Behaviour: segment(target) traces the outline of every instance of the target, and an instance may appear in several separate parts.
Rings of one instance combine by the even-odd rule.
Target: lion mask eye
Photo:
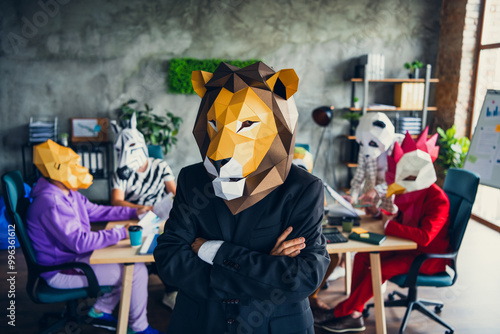
[[[247,120],[243,122],[242,121],[237,133],[248,131],[255,127],[260,122],[255,121],[251,121]]]
[[[216,133],[217,131],[217,124],[215,120],[209,120],[208,122],[212,128],[213,128]]]

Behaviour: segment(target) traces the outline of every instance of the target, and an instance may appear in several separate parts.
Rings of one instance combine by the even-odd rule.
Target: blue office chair
[[[148,145],[148,156],[156,159],[164,159],[162,148],[160,145]]]
[[[396,291],[388,295],[389,300],[385,302],[385,307],[402,306],[407,308],[400,328],[399,333],[403,333],[406,327],[411,311],[415,309],[448,329],[447,334],[453,333],[454,329],[440,318],[436,313],[440,313],[444,305],[440,302],[417,299],[417,287],[421,286],[430,287],[448,287],[453,285],[457,279],[457,256],[467,225],[471,215],[472,208],[476,195],[479,182],[479,176],[472,172],[460,169],[453,168],[449,169],[444,182],[443,189],[449,198],[450,206],[449,218],[450,224],[449,228],[450,240],[450,252],[445,254],[422,254],[416,257],[411,266],[408,274],[398,275],[388,280],[403,288],[408,288],[408,296]],[[451,265],[450,266],[453,271],[453,277],[446,272],[443,272],[432,275],[427,275],[419,274],[421,265],[428,259],[451,259]],[[364,311],[364,317],[369,315],[369,309],[374,304],[368,304]],[[426,306],[434,306],[434,312],[427,309]],[[400,299],[394,299],[396,294]]]
[[[48,328],[44,329],[41,334],[51,333],[64,326],[67,322],[72,321],[78,323],[83,320],[77,311],[78,299],[90,297],[94,298],[103,293],[111,292],[112,287],[99,287],[94,271],[87,263],[74,262],[51,266],[46,266],[42,265],[37,262],[32,244],[26,229],[26,215],[29,204],[29,199],[25,197],[24,185],[20,171],[11,171],[2,176],[2,188],[5,201],[8,218],[10,223],[15,226],[16,234],[26,261],[28,272],[28,278],[26,288],[28,295],[33,302],[40,304],[45,304],[66,302],[66,309],[64,312],[52,313],[45,313],[40,322],[41,327],[47,327],[49,317],[54,317],[59,320]],[[63,269],[70,269],[77,268],[83,271],[89,283],[87,288],[69,289],[57,289],[50,287],[40,275],[45,272],[56,271]]]

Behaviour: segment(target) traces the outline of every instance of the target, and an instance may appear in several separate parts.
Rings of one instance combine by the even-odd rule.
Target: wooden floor
[[[420,296],[432,299],[441,299],[446,303],[440,316],[455,327],[455,333],[500,333],[500,233],[493,231],[478,223],[471,221],[464,239],[458,262],[459,276],[457,283],[451,288],[434,289],[430,288],[420,290]],[[0,333],[18,333],[27,334],[39,332],[37,323],[43,313],[49,311],[61,311],[63,304],[49,305],[38,305],[31,302],[25,292],[26,268],[20,248],[16,252],[16,327],[8,326],[5,312],[8,306],[7,263],[7,251],[0,251],[0,310]],[[149,285],[148,317],[151,325],[159,330],[165,330],[171,313],[161,302],[163,287],[157,276],[151,275]],[[409,324],[405,333],[417,333],[424,334],[443,333],[445,329],[416,312],[410,318]],[[344,297],[343,292],[344,282],[342,278],[330,283],[329,289],[320,292],[320,296],[333,306]],[[404,309],[388,308],[386,313],[388,333],[397,333]],[[79,333],[106,334],[111,332],[101,329],[96,329],[88,325],[83,325],[69,333]],[[375,333],[374,320],[374,312],[365,320],[367,329],[364,333]],[[81,310],[92,304],[92,300],[82,301]],[[387,289],[388,293],[396,288],[390,283]],[[316,334],[329,333],[318,328]]]

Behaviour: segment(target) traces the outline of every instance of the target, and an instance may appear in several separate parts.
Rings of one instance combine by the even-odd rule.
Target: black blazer
[[[163,281],[179,288],[175,309],[172,314],[167,332],[183,334],[192,333],[216,334],[229,333],[314,333],[312,315],[307,298],[321,283],[329,262],[325,239],[320,231],[323,214],[324,196],[322,181],[304,170],[293,165],[285,182],[257,203],[236,215],[232,214],[222,199],[215,197],[211,181],[203,165],[199,163],[182,169],[178,178],[178,186],[173,208],[163,234],[159,238],[154,255],[159,274]],[[306,246],[296,258],[269,255],[278,237],[289,225],[294,228],[288,239],[304,236]],[[211,265],[202,260],[191,250],[191,244],[197,236],[210,240],[224,240]]]

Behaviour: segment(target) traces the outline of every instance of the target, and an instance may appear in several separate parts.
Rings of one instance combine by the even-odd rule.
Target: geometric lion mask
[[[202,99],[194,126],[193,133],[199,148],[205,168],[211,177],[216,196],[223,199],[233,215],[238,213],[258,202],[285,181],[293,160],[295,136],[297,126],[298,112],[292,95],[297,91],[299,81],[294,69],[286,69],[276,72],[261,61],[240,69],[240,68],[222,62],[213,73],[198,71],[192,72],[192,82],[194,90]]]

